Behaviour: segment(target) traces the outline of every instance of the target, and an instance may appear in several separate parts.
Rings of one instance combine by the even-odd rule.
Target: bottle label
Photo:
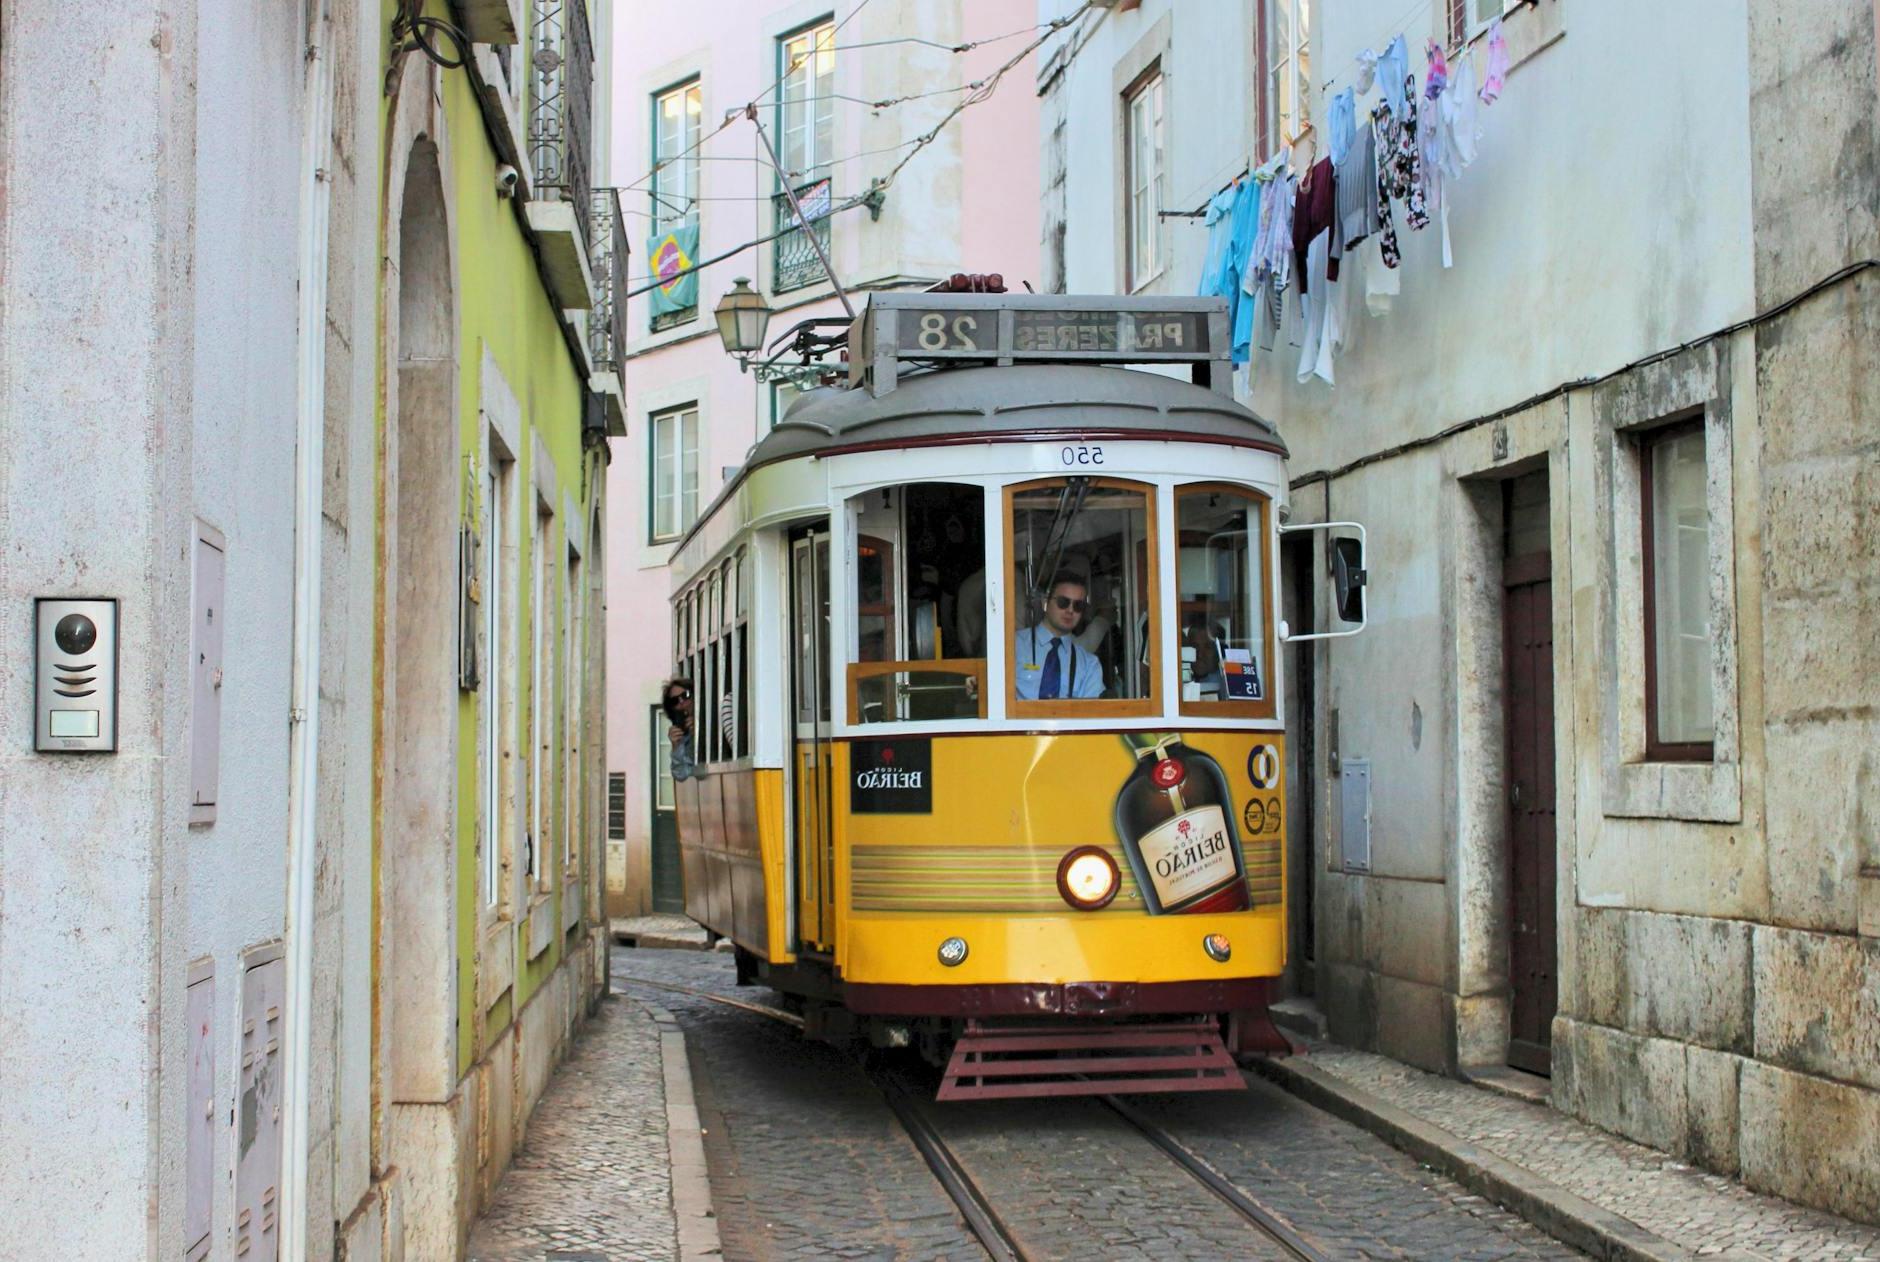
[[[1141,836],[1138,844],[1161,906],[1170,911],[1233,880],[1236,871],[1232,843],[1223,812],[1219,805],[1206,805],[1185,811]]]

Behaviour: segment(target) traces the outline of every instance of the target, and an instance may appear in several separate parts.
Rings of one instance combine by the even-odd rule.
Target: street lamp
[[[738,277],[734,281],[734,288],[723,296],[713,310],[718,331],[726,351],[738,358],[741,370],[747,367],[752,356],[761,351],[772,311],[763,296],[750,288],[749,278]]]

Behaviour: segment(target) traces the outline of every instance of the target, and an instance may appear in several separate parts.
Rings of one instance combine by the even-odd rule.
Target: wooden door
[[[675,785],[671,772],[669,731],[670,725],[659,706],[652,706],[651,711],[652,780],[654,787],[651,806],[650,853],[651,881],[651,910],[657,913],[684,913],[684,895]]]
[[[1541,1074],[1551,1072],[1551,1022],[1557,1009],[1556,867],[1553,660],[1550,560],[1548,553],[1533,553],[1504,561],[1504,641],[1505,649],[1510,918],[1511,1033],[1508,1060],[1514,1067]]]
[[[831,737],[829,690],[829,537],[826,524],[795,532],[791,545],[790,592],[793,818],[798,946],[810,950],[832,950],[834,945]]]

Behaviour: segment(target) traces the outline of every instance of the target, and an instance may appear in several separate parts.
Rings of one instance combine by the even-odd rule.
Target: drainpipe
[[[316,818],[320,659],[322,509],[326,314],[328,278],[330,184],[325,166],[330,154],[333,99],[333,53],[324,0],[308,0],[305,95],[298,253],[299,294],[296,404],[294,627],[290,722],[287,871],[284,1097],[280,1257],[285,1262],[305,1260],[309,1151],[312,1141],[310,1112],[314,893],[317,853]]]

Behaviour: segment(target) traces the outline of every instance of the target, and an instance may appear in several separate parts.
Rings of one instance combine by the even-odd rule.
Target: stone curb
[[[1683,1262],[1696,1256],[1693,1252],[1575,1194],[1522,1167],[1381,1100],[1362,1089],[1295,1057],[1286,1061],[1264,1058],[1251,1062],[1251,1070],[1316,1107],[1370,1131],[1407,1154],[1529,1221],[1561,1242],[1608,1262]]]
[[[679,1262],[714,1262],[722,1257],[722,1246],[717,1226],[703,1142],[703,1133],[696,1103],[683,1031],[672,1014],[660,1006],[637,996],[632,1000],[644,1008],[658,1025],[665,1094],[672,1191]]]

